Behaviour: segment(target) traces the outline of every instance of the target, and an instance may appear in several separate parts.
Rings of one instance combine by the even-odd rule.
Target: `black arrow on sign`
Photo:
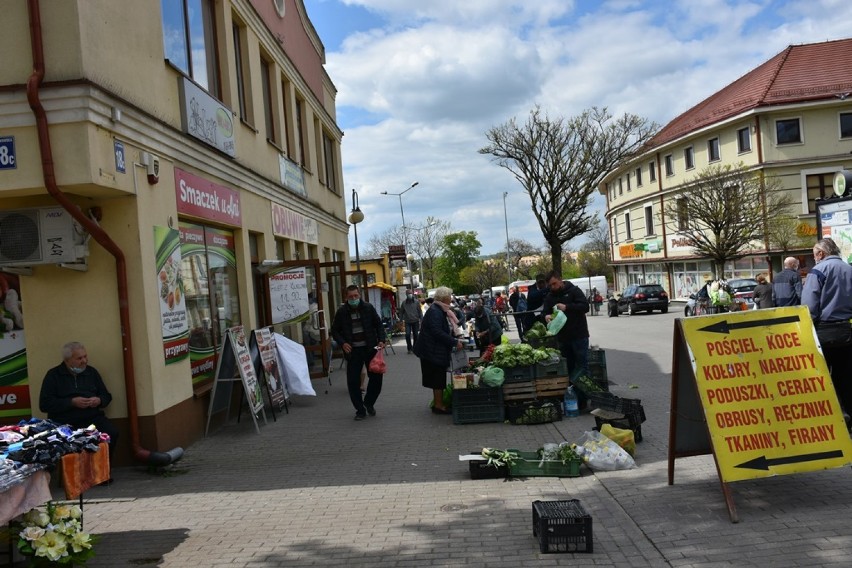
[[[777,458],[766,458],[766,456],[761,456],[751,460],[735,466],[735,467],[740,468],[761,470],[765,471],[774,466],[828,459],[838,458],[843,456],[843,450],[834,450],[832,451],[822,452]]]
[[[726,320],[721,321],[699,329],[699,331],[705,331],[725,334],[729,334],[731,330],[738,329],[767,326],[800,321],[800,317],[797,315],[775,318],[764,319],[753,321],[740,322],[730,323]]]

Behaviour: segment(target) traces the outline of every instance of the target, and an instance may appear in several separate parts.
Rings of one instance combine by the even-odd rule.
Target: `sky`
[[[365,218],[358,226],[359,247],[364,251],[371,236],[402,224],[400,197],[381,193],[402,193],[415,182],[419,184],[401,197],[406,226],[413,230],[424,225],[428,215],[450,222],[454,230],[476,231],[483,254],[505,253],[507,234],[539,246],[545,245],[528,197],[511,174],[477,151],[487,144],[486,131],[516,118],[522,123],[537,104],[551,116],[573,117],[592,107],[606,107],[613,115],[635,114],[663,125],[791,45],[852,37],[852,3],[847,0],[676,0],[304,0],[307,12],[326,50],[326,70],[337,89],[337,123],[344,133],[341,150],[347,209],[354,189]],[[590,208],[604,216],[605,198],[597,193]],[[582,237],[567,243],[568,250],[581,247]],[[354,237],[350,229],[350,250],[354,252]]]

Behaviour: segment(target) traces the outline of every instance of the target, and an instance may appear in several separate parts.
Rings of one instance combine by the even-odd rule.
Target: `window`
[[[693,147],[691,146],[684,149],[684,154],[685,168],[688,170],[694,168],[694,154]]]
[[[750,127],[746,127],[741,129],[737,130],[738,153],[743,153],[751,151]]]
[[[667,176],[673,176],[674,174],[673,162],[673,158],[671,154],[664,156],[665,171]]]
[[[272,93],[271,76],[273,72],[273,64],[264,59],[261,59],[261,80],[264,110],[264,114],[266,133],[266,137],[270,142],[276,143],[277,139],[272,102],[273,97]]]
[[[623,181],[621,177],[619,177],[618,180],[618,191],[619,195],[623,195]]]
[[[192,79],[215,97],[220,98],[218,63],[213,5],[212,0],[161,0],[164,47],[164,53],[166,60]]]
[[[335,165],[335,145],[332,139],[327,133],[323,132],[322,134],[323,146],[323,155],[325,167],[325,171],[326,183],[329,190],[336,192],[335,174],[336,170]]]
[[[642,171],[641,166],[640,168],[636,168],[635,172],[637,187],[641,187],[643,185],[642,178]]]
[[[290,156],[291,141],[291,125],[290,127],[291,118],[289,114],[290,90],[287,82],[282,82],[281,86],[282,98],[282,105],[281,112],[284,131],[284,135],[281,144],[284,150],[285,155]]]
[[[624,216],[625,224],[625,226],[626,240],[630,240],[632,238],[631,236],[631,232],[630,215],[628,211]]]
[[[295,103],[296,125],[296,129],[295,133],[296,137],[296,145],[299,149],[299,162],[303,167],[307,167],[307,159],[304,142],[305,134],[303,123],[302,108],[303,110],[303,101],[297,97]]]
[[[626,181],[627,191],[630,192],[631,190],[631,182],[629,173],[625,175]]]
[[[711,162],[720,160],[720,148],[719,141],[718,137],[708,140],[708,160]]]
[[[613,217],[611,221],[611,233],[613,237],[615,244],[619,244],[617,229],[617,221],[615,217]]]
[[[655,234],[653,218],[653,205],[648,205],[644,207],[645,225],[645,236],[652,236]]]
[[[800,121],[797,117],[792,119],[776,120],[776,142],[778,145],[787,144],[792,144],[801,143],[802,141]]]
[[[833,182],[834,172],[825,173],[807,175],[806,178],[808,205],[808,212],[816,212],[815,200],[834,196],[833,189]]]
[[[681,198],[677,200],[677,231],[686,231],[688,228],[688,202],[687,198]]]
[[[840,125],[840,138],[852,138],[852,113],[840,113],[839,117]]]
[[[246,79],[244,72],[244,62],[243,53],[244,49],[242,39],[244,35],[239,25],[234,23],[232,29],[234,45],[234,51],[238,99],[238,107],[241,119],[245,120],[249,120],[247,112]]]
[[[656,165],[654,161],[651,161],[648,165],[649,178],[650,182],[652,182],[656,181]]]

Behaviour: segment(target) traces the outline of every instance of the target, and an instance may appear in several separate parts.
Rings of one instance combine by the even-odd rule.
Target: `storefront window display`
[[[216,353],[228,328],[241,322],[239,306],[234,239],[232,231],[183,222],[179,226],[181,240],[182,270],[184,281],[188,323],[190,332],[189,345],[193,385],[212,378],[215,371]]]
[[[699,262],[673,263],[672,267],[674,282],[673,296],[680,299],[684,299],[688,298],[690,294],[697,292],[705,283],[712,273],[711,267],[711,263],[707,261]]]

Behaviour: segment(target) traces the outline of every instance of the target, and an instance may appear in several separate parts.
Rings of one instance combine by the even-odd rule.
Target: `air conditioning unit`
[[[88,255],[85,232],[67,211],[61,207],[43,207],[27,209],[0,211],[0,266],[26,266],[47,264],[75,263]]]

